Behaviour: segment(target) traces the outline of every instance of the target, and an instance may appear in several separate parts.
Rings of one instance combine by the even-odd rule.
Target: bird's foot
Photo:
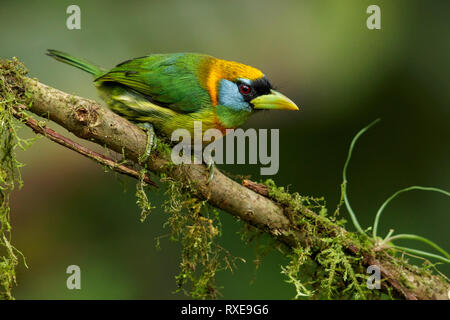
[[[209,176],[207,181],[207,185],[208,184],[212,181],[214,177],[214,173],[215,165],[214,161],[212,160],[213,159],[209,160],[207,164],[207,168],[209,172]]]
[[[147,136],[147,142],[145,152],[139,158],[139,163],[146,163],[150,156],[151,152],[156,146],[156,136],[155,134],[153,125],[150,123],[146,122],[144,123],[140,123],[136,125],[146,132]]]

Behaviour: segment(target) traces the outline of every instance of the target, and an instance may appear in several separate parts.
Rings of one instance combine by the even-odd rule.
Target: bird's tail
[[[85,71],[95,76],[96,77],[100,76],[106,72],[99,67],[93,64],[82,59],[79,59],[72,56],[66,53],[60,51],[49,49],[48,49],[46,54],[56,59],[57,60],[73,66]]]

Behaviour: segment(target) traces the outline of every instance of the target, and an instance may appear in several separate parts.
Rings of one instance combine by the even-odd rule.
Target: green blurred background
[[[183,52],[199,52],[252,65],[262,69],[279,90],[303,107],[302,112],[263,112],[253,117],[245,127],[280,128],[280,171],[274,178],[279,185],[290,185],[290,190],[306,195],[325,196],[330,211],[334,211],[340,195],[341,173],[349,144],[355,133],[374,119],[381,118],[382,122],[365,134],[359,142],[349,168],[349,197],[362,225],[369,227],[380,204],[398,189],[412,185],[422,185],[450,189],[450,82],[449,1],[317,1],[124,1],[1,1],[0,20],[1,35],[0,58],[17,56],[41,82],[77,95],[98,99],[89,75],[44,56],[46,48],[61,49],[109,68],[126,59],[152,53]],[[29,268],[18,268],[18,287],[13,291],[17,299],[93,299],[169,299],[186,298],[181,294],[173,294],[180,252],[179,244],[162,239],[161,250],[155,250],[155,238],[170,232],[162,226],[167,217],[160,207],[164,198],[161,192],[150,192],[149,197],[157,207],[144,224],[139,221],[139,209],[135,206],[135,181],[108,173],[93,162],[42,138],[19,158],[27,164],[23,170],[24,188],[14,194],[12,202],[13,241],[27,258]],[[288,261],[277,252],[270,252],[255,275],[254,250],[239,240],[240,224],[223,212],[224,234],[219,242],[234,254],[247,260],[234,273],[222,272],[217,277],[224,298],[286,299],[294,297],[294,289],[284,282],[280,267]],[[415,191],[403,195],[390,204],[381,221],[382,235],[392,228],[399,233],[415,233],[430,238],[449,251],[449,199],[439,194]],[[72,264],[80,265],[82,274],[82,289],[70,291],[66,287],[66,267]],[[371,3],[381,6],[382,29],[371,31],[366,28],[366,9]],[[68,30],[66,9],[71,3],[81,6],[81,30]],[[224,169],[235,174],[250,174],[258,180],[259,166],[234,165]],[[424,248],[421,244],[401,242],[398,244]],[[439,269],[448,275],[450,268],[440,264]]]

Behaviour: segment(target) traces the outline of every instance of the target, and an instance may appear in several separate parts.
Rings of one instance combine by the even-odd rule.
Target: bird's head
[[[219,117],[223,118],[229,122],[243,122],[253,112],[259,110],[299,110],[296,104],[287,97],[273,89],[271,84],[261,71],[253,67],[235,62],[218,59],[215,59],[209,66],[209,74],[207,80],[207,86],[210,93],[213,105],[218,107]],[[226,127],[233,127],[237,124],[232,123],[228,126],[225,122]]]

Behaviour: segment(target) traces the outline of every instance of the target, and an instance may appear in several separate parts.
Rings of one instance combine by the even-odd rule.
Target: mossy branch
[[[328,271],[328,275],[322,284],[328,285],[328,295],[334,294],[332,284],[336,282],[337,274],[341,274],[345,283],[350,283],[348,290],[353,286],[357,297],[364,298],[367,292],[362,289],[365,285],[366,266],[377,265],[380,269],[382,277],[382,291],[406,299],[448,299],[449,284],[446,278],[427,269],[417,267],[408,263],[396,249],[375,247],[368,237],[347,231],[331,217],[326,216],[324,212],[315,212],[316,205],[311,204],[317,200],[286,192],[272,183],[260,184],[246,180],[243,186],[215,169],[213,180],[208,184],[209,171],[202,165],[172,165],[168,151],[160,147],[148,161],[146,169],[152,173],[172,179],[181,185],[189,186],[186,191],[192,196],[226,212],[263,232],[269,234],[273,239],[286,245],[297,259],[292,261],[290,267],[282,270],[298,288],[297,293],[305,287],[292,275],[298,272],[299,266],[306,257],[311,257]],[[147,140],[146,133],[130,122],[94,101],[66,93],[24,76],[18,76],[7,80],[12,83],[16,101],[27,107],[27,111],[55,122],[79,137],[106,147],[137,163],[144,152]],[[0,64],[0,72],[9,65]]]

